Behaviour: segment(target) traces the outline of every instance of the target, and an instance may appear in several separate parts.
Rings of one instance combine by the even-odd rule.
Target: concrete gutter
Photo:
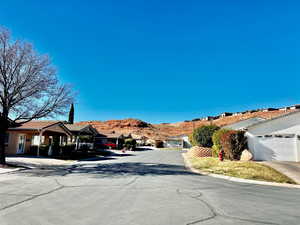
[[[262,181],[253,180],[247,179],[239,178],[228,176],[216,174],[211,173],[202,171],[198,169],[193,168],[187,157],[187,153],[182,153],[185,165],[189,170],[195,173],[199,174],[213,177],[227,180],[236,182],[245,183],[255,184],[262,185],[274,186],[279,187],[298,188],[300,189],[300,185],[291,184],[281,183],[272,182]]]

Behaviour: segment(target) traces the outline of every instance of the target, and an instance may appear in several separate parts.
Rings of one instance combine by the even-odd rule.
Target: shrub
[[[48,152],[50,145],[46,145],[42,144],[41,146],[40,144],[39,151],[39,155],[42,156],[48,156]],[[38,149],[37,147],[36,149]]]
[[[218,157],[220,150],[221,152],[222,147],[221,142],[220,140],[222,135],[227,132],[231,130],[227,129],[223,128],[224,129],[220,129],[214,132],[212,138],[213,143],[212,150],[212,156],[214,157]]]
[[[136,140],[131,138],[127,138],[129,139],[125,139],[124,144],[124,146],[128,149],[135,149],[136,145]]]
[[[155,147],[158,148],[163,148],[164,146],[164,145],[163,141],[159,140],[156,140],[155,143]]]
[[[225,154],[225,158],[231,160],[239,160],[241,155],[242,151],[247,148],[247,140],[244,134],[246,133],[243,131],[237,131],[231,130],[229,131],[228,131],[221,136],[220,141],[221,144]]]
[[[75,144],[67,144],[69,145],[61,146],[61,155],[59,155],[63,158],[71,158],[74,153],[76,146]]]
[[[197,146],[197,142],[196,144],[193,137],[193,133],[192,133],[188,136],[190,144],[193,146]]]
[[[195,129],[192,134],[192,142],[190,142],[194,145],[198,145],[204,147],[212,147],[213,143],[212,141],[212,137],[213,133],[219,129],[219,127],[214,125],[206,125],[208,126],[203,126]]]

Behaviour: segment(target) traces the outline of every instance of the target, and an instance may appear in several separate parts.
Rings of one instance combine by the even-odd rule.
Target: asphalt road
[[[96,160],[83,161],[71,167],[56,167],[40,168],[21,171],[10,174],[0,175],[0,224],[11,225],[105,225],[170,225],[199,224],[207,225],[216,224],[226,225],[231,224],[265,224],[300,225],[300,189],[295,189],[238,183],[210,177],[193,174],[185,169],[180,151],[154,151],[135,152],[128,156],[114,156],[104,160]]]

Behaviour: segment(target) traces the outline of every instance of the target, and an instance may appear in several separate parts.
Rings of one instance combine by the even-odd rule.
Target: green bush
[[[189,142],[190,142],[192,146],[196,146],[198,144],[196,143],[195,142],[193,137],[193,133],[192,133],[187,137],[189,138]]]
[[[213,143],[212,150],[212,156],[214,157],[218,157],[219,153],[221,150],[222,149],[221,140],[220,140],[222,135],[227,132],[231,130],[227,129],[223,128],[224,129],[220,129],[214,132],[212,138]]]
[[[131,138],[127,138],[129,139],[125,139],[124,144],[124,146],[128,149],[135,149],[136,145],[136,140]]]
[[[212,136],[215,131],[219,130],[219,127],[215,125],[207,125],[195,129],[192,134],[192,145],[198,145],[204,147],[212,147],[213,143],[212,140]]]
[[[225,154],[225,158],[231,160],[239,160],[241,155],[242,151],[247,148],[247,139],[244,134],[246,133],[243,131],[239,131],[231,130],[229,131],[228,131],[221,136],[220,141],[221,144]]]
[[[60,148],[60,152],[59,157],[64,159],[68,159],[72,158],[73,154],[75,154],[75,149],[76,145],[74,144],[69,144],[67,145],[61,146]]]
[[[39,155],[42,156],[48,156],[48,152],[50,145],[48,145],[42,144],[41,146],[40,144],[39,151]],[[39,148],[35,148],[37,149]],[[35,150],[37,151],[39,150]]]

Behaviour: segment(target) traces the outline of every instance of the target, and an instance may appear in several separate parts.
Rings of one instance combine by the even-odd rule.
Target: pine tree
[[[69,115],[69,123],[72,124],[74,123],[74,104],[72,103],[70,108]]]

